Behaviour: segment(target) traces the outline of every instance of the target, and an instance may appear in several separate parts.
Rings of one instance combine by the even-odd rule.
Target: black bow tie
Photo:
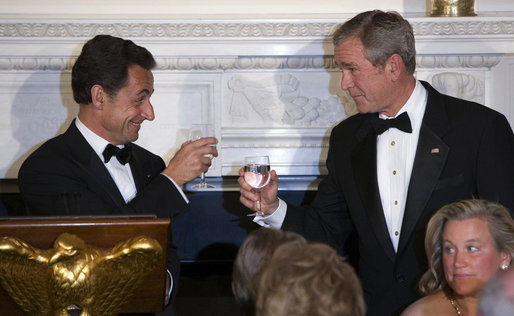
[[[393,119],[381,119],[377,116],[371,116],[371,124],[376,133],[379,135],[387,130],[392,127],[396,128],[404,132],[408,133],[412,133],[412,128],[409,116],[408,116],[407,112],[405,112]]]
[[[128,162],[130,161],[132,154],[132,148],[130,144],[126,144],[124,148],[121,149],[116,146],[112,144],[108,144],[104,150],[102,154],[103,154],[104,160],[105,163],[109,162],[112,157],[113,156],[117,156],[116,157],[120,163],[124,165]]]

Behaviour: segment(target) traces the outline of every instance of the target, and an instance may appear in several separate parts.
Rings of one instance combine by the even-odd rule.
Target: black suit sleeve
[[[301,234],[310,240],[327,243],[338,250],[339,254],[346,255],[347,251],[345,247],[346,242],[352,231],[352,224],[347,207],[346,201],[339,182],[336,170],[338,168],[334,153],[336,146],[334,146],[335,138],[333,131],[330,138],[330,144],[326,162],[328,170],[328,175],[320,182],[316,196],[313,202],[308,206],[295,206],[288,203],[288,210],[283,224],[281,229],[293,231]]]
[[[511,128],[506,118],[502,115],[498,114],[490,118],[482,134],[480,141],[476,169],[476,180],[477,190],[480,198],[498,202],[508,208],[513,216],[514,214],[514,136]]]

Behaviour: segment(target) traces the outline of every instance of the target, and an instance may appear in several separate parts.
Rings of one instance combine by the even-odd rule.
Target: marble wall
[[[187,19],[79,19],[13,16],[0,18],[0,108],[4,114],[0,119],[0,178],[16,178],[20,164],[40,143],[65,130],[78,111],[73,101],[70,84],[70,71],[83,43],[96,34],[109,34],[131,39],[149,49],[159,63],[155,72],[155,92],[152,100],[156,115],[154,122],[144,122],[138,143],[168,160],[186,139],[189,126],[194,123],[209,122],[215,125],[220,155],[206,175],[212,177],[235,175],[245,155],[264,153],[270,156],[273,168],[282,175],[315,177],[325,172],[324,161],[327,149],[327,140],[331,127],[355,112],[352,100],[339,88],[340,74],[333,61],[330,33],[338,23],[344,22],[345,18],[245,18]],[[443,92],[485,104],[505,114],[514,126],[514,14],[503,13],[461,18],[432,18],[421,15],[408,16],[416,35],[418,56],[416,76],[431,83]]]

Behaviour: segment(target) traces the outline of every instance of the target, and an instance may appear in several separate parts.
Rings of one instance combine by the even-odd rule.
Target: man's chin
[[[138,141],[136,140],[140,137],[139,136],[136,132],[136,134],[130,134],[128,138],[127,136],[127,142],[133,142]]]

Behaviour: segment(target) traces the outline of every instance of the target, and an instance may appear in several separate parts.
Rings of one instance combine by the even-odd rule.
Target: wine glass
[[[252,156],[250,157],[245,157],[244,162],[244,179],[255,191],[259,193],[259,199],[257,202],[257,212],[247,215],[250,216],[262,216],[264,215],[261,209],[260,196],[260,191],[269,183],[270,179],[270,164],[268,156]]]
[[[189,133],[189,140],[194,141],[199,139],[203,137],[214,137],[214,129],[212,124],[192,124]],[[201,189],[210,188],[214,188],[214,186],[207,183],[205,179],[205,174],[206,173],[202,172],[200,178],[200,182],[191,186],[192,188]]]

